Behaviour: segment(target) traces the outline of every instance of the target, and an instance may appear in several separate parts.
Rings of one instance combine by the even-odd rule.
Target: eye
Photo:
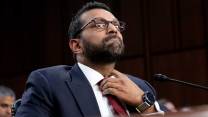
[[[120,27],[120,26],[119,22],[113,21],[112,23],[118,30]]]
[[[3,108],[8,108],[10,106],[6,104],[1,104],[0,106]]]
[[[120,30],[120,26],[116,25],[114,25],[116,28]]]
[[[125,30],[125,23],[121,21],[115,21],[111,23],[121,32]]]
[[[96,27],[101,29],[106,28],[107,25],[104,23],[98,23],[97,22]]]

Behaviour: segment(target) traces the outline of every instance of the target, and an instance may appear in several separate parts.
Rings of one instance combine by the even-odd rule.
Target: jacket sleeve
[[[50,90],[50,86],[46,77],[38,71],[35,71],[31,73],[26,84],[26,88],[21,100],[21,104],[16,113],[15,117],[53,117],[53,103],[52,94]]]
[[[155,90],[148,82],[137,77],[136,77],[129,75],[127,76],[139,87],[144,91],[148,91],[152,93],[156,98],[157,96],[155,95],[157,95]]]
[[[147,91],[151,92],[156,98],[157,96],[156,95],[156,91],[155,90],[148,82],[137,77],[131,76],[132,75],[128,75],[128,76],[137,86],[141,88],[144,92]],[[131,114],[132,113],[137,113],[136,109],[134,108],[136,107],[132,107],[128,105],[127,106],[127,107]]]

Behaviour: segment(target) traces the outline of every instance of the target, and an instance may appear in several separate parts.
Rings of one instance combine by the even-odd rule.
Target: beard
[[[99,44],[94,44],[90,42],[85,39],[83,39],[83,44],[84,50],[83,52],[85,57],[93,63],[100,64],[106,64],[115,62],[120,59],[124,52],[124,44],[122,40],[118,37],[114,35],[112,35],[103,39],[103,41]]]

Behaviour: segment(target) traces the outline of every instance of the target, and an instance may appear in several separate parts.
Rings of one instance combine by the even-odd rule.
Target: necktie
[[[112,95],[109,94],[105,96],[107,97],[107,98],[115,113],[118,117],[128,117],[128,115],[124,107],[118,99],[118,98]],[[99,86],[102,80],[98,83]]]

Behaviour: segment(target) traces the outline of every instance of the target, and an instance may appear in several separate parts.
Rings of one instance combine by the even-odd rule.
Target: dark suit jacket
[[[63,65],[40,69],[32,72],[30,75],[26,84],[26,89],[22,97],[22,102],[20,107],[19,107],[15,117],[96,117],[101,116],[100,114],[98,105],[94,94],[90,84],[83,73],[80,69],[76,63],[73,67],[69,66]],[[128,76],[132,81],[136,83],[139,87],[145,91],[149,91],[155,94],[154,89],[145,81],[138,78],[132,76]],[[127,105],[128,111],[132,112],[136,110],[134,108]]]

